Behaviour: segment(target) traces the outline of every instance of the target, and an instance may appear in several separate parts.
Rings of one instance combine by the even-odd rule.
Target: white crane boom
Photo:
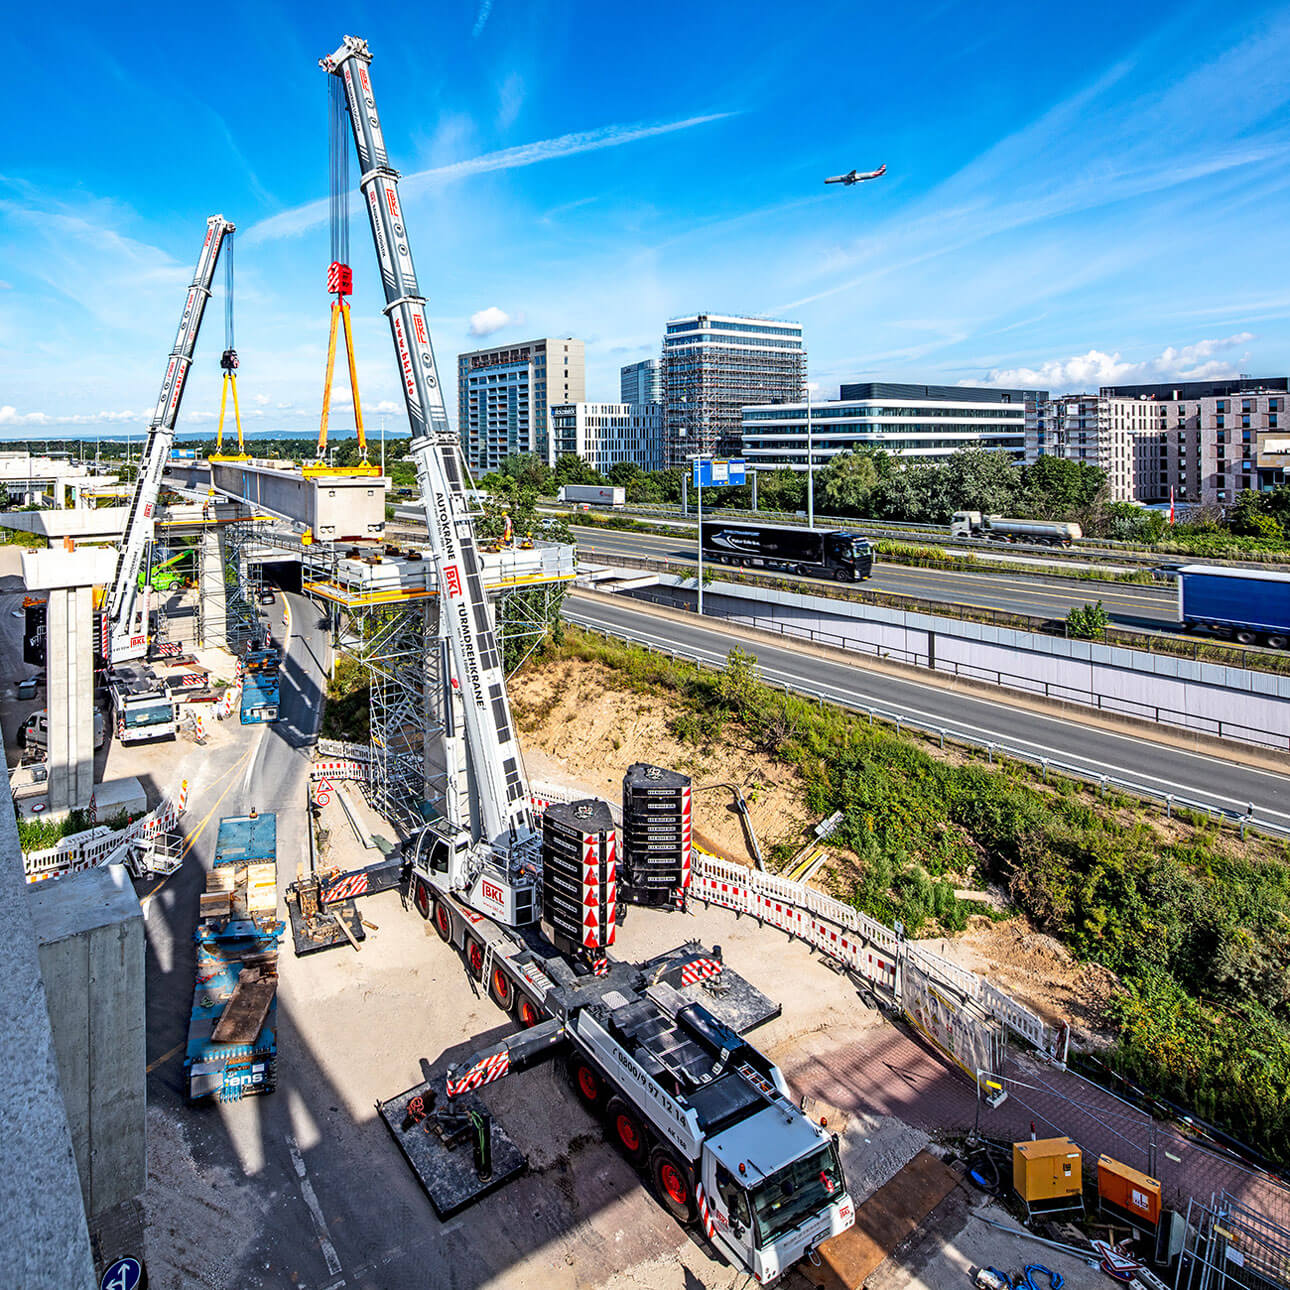
[[[219,214],[208,217],[208,228],[185,303],[146,443],[118,557],[109,604],[109,660],[114,664],[145,656],[148,642],[147,597],[137,584],[143,559],[154,532],[156,505],[200,326],[224,238],[234,232],[236,226]]]
[[[426,511],[431,553],[437,570],[441,613],[446,622],[454,679],[460,690],[468,765],[478,818],[470,823],[475,838],[488,846],[505,871],[521,858],[535,858],[539,840],[534,831],[528,787],[510,711],[501,659],[490,618],[478,549],[473,532],[457,435],[449,427],[433,351],[424,298],[418,287],[398,189],[399,172],[389,165],[370,77],[371,54],[366,41],[348,35],[333,55],[320,61],[320,67],[342,79],[360,166],[360,186],[370,220],[411,430],[411,450]]]

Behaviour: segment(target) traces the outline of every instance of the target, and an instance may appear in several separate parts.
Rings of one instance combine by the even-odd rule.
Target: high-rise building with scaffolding
[[[805,396],[806,357],[800,324],[778,320],[732,315],[697,314],[667,322],[661,358],[665,426],[664,435],[667,466],[683,465],[687,457],[698,452],[739,453],[743,406],[801,401]]]

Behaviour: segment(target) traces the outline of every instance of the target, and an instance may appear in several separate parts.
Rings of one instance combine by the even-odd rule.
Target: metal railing
[[[970,621],[1070,640],[1065,620],[976,605],[956,604],[952,614],[946,604],[897,591],[874,589],[793,575],[769,574],[722,566],[722,576],[740,585],[813,595],[856,604],[868,604],[956,621]],[[1290,656],[1284,651],[1241,646],[1211,639],[1197,639],[1178,634],[1142,631],[1110,626],[1102,639],[1093,643],[1165,656],[1280,675],[1290,674]],[[692,579],[696,577],[696,561],[589,552],[612,565]]]
[[[1039,681],[1023,674],[934,658],[936,646],[930,645],[934,662],[929,662],[928,652],[865,641],[815,628],[794,626],[778,619],[751,615],[722,614],[718,609],[706,616],[723,618],[760,630],[873,657],[881,661],[893,661],[947,675],[1020,690],[1052,700],[1077,704],[1111,715],[1130,717],[1214,737],[1231,739],[1283,751],[1290,751],[1290,735],[1221,719],[1197,716],[1172,708],[1099,694],[1049,681]],[[634,590],[630,598],[677,609],[689,609],[669,599]],[[934,638],[937,634],[929,629],[917,629]]]
[[[1134,779],[1104,773],[1078,764],[1038,754],[1003,740],[990,740],[955,728],[921,721],[804,686],[763,679],[765,685],[817,701],[822,708],[826,702],[866,716],[871,726],[876,720],[891,725],[898,735],[908,729],[939,740],[941,749],[949,742],[984,751],[991,765],[997,756],[1038,768],[1045,781],[1050,772],[1091,785],[1103,795],[1113,790],[1161,804],[1171,819],[1174,810],[1189,811],[1238,828],[1243,839],[1247,830],[1279,838],[1290,838],[1290,827],[1258,816],[1254,804],[1249,802],[1243,811],[1184,794],[1166,792]],[[578,627],[595,634],[716,671],[723,670],[725,660],[716,660],[682,646],[664,648],[648,644],[624,632],[571,618]]]

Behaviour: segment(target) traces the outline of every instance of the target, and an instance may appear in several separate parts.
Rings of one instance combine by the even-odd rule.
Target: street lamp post
[[[807,383],[807,415],[806,419],[808,480],[807,509],[808,528],[814,528],[813,475],[812,410],[810,383]]]
[[[703,553],[702,530],[702,502],[703,474],[702,463],[706,460],[711,460],[710,456],[705,454],[695,454],[690,458],[695,464],[694,473],[695,477],[697,500],[698,570],[697,597],[697,611],[699,616],[703,616]]]

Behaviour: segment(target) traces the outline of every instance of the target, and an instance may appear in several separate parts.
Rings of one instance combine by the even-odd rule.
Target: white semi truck
[[[1014,519],[970,510],[954,512],[950,526],[951,537],[1066,547],[1082,538],[1082,528],[1078,523],[1068,522]]]
[[[461,1122],[452,1100],[546,1053],[565,1051],[575,1091],[589,1110],[604,1116],[613,1140],[653,1179],[663,1202],[681,1222],[700,1222],[711,1241],[738,1266],[768,1285],[826,1238],[849,1228],[855,1217],[833,1139],[796,1105],[778,1069],[730,1027],[653,973],[600,954],[594,962],[557,949],[539,928],[543,856],[483,583],[457,436],[449,428],[431,342],[426,303],[417,284],[395,171],[388,161],[370,77],[371,54],[365,41],[349,36],[320,66],[341,80],[359,160],[360,184],[372,229],[412,434],[410,447],[429,529],[429,547],[440,587],[440,629],[450,670],[447,818],[426,828],[412,847],[408,878],[414,904],[444,939],[462,949],[468,969],[519,1022],[521,1031],[461,1069],[400,1097],[402,1130],[386,1116],[410,1163],[429,1139],[417,1126],[438,1116]],[[716,962],[716,952],[691,955],[688,982]],[[600,881],[614,884],[612,855]]]

